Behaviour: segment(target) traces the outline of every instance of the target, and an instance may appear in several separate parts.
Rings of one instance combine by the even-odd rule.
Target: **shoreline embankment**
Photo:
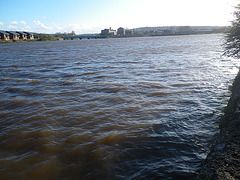
[[[40,41],[38,39],[34,39],[32,40],[0,40],[0,44],[11,43],[16,43],[29,42],[35,42]]]
[[[220,121],[219,126],[220,131],[214,138],[212,148],[211,146],[210,152],[202,165],[201,170],[196,180],[231,180],[240,179],[240,71],[239,71],[233,83],[231,96],[227,106],[224,111],[224,114]]]
[[[80,40],[84,38],[89,39],[100,39],[117,38],[128,38],[145,37],[163,37],[170,36],[168,37],[177,36],[184,36],[201,35],[209,35],[222,34],[225,32],[215,32],[211,33],[204,33],[186,34],[172,34],[154,35],[144,35],[140,36],[136,35],[128,36],[105,36],[101,38],[90,38],[92,37],[86,38],[88,37],[79,38],[80,36],[77,38],[71,38],[73,37],[65,38],[65,39],[61,37],[54,37],[48,36],[43,38],[33,39],[27,39],[23,40],[21,39],[15,40],[11,39],[9,40],[1,40],[0,38],[0,44],[11,43],[19,43],[26,42],[49,41],[55,41],[72,40],[76,40],[76,39]]]

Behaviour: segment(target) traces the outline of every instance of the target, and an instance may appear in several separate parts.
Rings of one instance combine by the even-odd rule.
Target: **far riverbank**
[[[15,43],[30,42],[45,41],[55,41],[64,40],[62,39],[56,38],[58,39],[40,39],[26,40],[0,40],[0,44],[11,43]]]
[[[71,40],[75,40],[80,39],[80,40],[85,38],[88,39],[100,39],[98,38],[91,38],[91,35],[90,38],[83,37],[79,36],[78,38],[69,36],[68,38],[56,37],[55,37],[51,35],[41,35],[41,38],[36,38],[31,40],[27,39],[21,40],[23,39],[15,40],[0,40],[0,44],[9,43],[15,43],[28,42],[45,41],[54,41]],[[104,36],[103,39],[112,38],[126,38],[143,37],[152,37],[169,36],[187,36],[196,35],[213,34],[211,35],[218,34],[226,34],[222,32],[218,32],[220,33],[215,33],[193,34],[174,34],[156,35],[144,35],[136,36],[138,35],[128,36]]]
[[[35,39],[32,39],[34,40],[0,40],[0,44],[9,43],[14,43],[27,42],[34,42],[39,40]]]

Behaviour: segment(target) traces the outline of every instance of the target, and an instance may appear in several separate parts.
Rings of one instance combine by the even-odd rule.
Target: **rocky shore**
[[[235,180],[240,179],[240,71],[234,81],[232,89],[232,94],[227,106],[225,109],[225,114],[221,119],[219,127],[220,131],[214,139],[212,148],[205,161],[197,178],[197,180]]]

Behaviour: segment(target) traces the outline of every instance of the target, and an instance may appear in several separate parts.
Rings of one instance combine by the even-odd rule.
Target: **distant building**
[[[10,39],[15,40],[19,40],[19,34],[17,32],[11,31],[5,31],[10,34]]]
[[[29,32],[23,32],[27,34],[27,39],[34,39],[34,34]]]
[[[111,28],[111,27],[108,29],[101,30],[101,35],[113,35],[111,36],[117,35],[117,31],[112,29]]]
[[[9,33],[8,33],[4,31],[0,31],[0,39],[3,40],[9,40],[10,38],[10,37]]]
[[[27,33],[23,32],[17,32],[19,31],[15,32],[19,34],[19,39],[24,39],[22,40],[27,39]]]
[[[16,40],[23,39],[21,40],[28,39],[34,39],[34,34],[32,33],[27,32],[15,31],[0,31],[0,40]]]
[[[120,27],[119,29],[118,27],[117,34],[117,35],[121,36],[125,36],[126,35],[126,31],[125,28]]]

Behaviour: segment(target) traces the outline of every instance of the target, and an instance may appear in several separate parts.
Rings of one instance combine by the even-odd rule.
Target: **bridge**
[[[108,36],[100,35],[76,35],[72,36],[65,36],[61,38],[66,39],[72,39],[70,40],[77,39],[84,39],[82,38],[91,39],[96,39],[105,38]]]

